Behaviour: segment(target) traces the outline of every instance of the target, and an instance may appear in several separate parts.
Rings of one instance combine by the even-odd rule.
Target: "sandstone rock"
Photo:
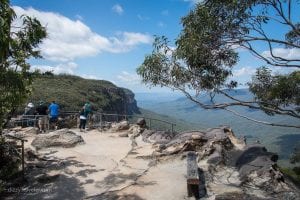
[[[22,126],[18,126],[11,129],[13,131],[21,131],[22,130]]]
[[[111,131],[115,131],[113,132],[128,130],[130,127],[129,122],[127,121],[121,121],[121,122],[114,124],[113,124],[111,129],[113,130]]]
[[[174,133],[172,133],[168,131],[159,131],[149,130],[145,130],[142,134],[143,140],[146,142],[155,143],[159,143],[161,144],[169,142],[174,136]]]
[[[34,127],[27,127],[25,128],[18,127],[8,130],[5,131],[5,134],[11,135],[16,137],[23,138],[27,136],[29,136],[36,135],[38,132],[38,128]]]
[[[194,140],[200,140],[202,137],[199,135],[194,134],[190,137]]]
[[[209,156],[207,161],[208,163],[213,165],[217,165],[223,162],[223,158],[221,154],[217,151],[214,152],[214,153]]]
[[[80,143],[82,143],[84,142],[81,136],[73,132],[68,129],[61,129],[47,134],[43,134],[39,135],[32,141],[31,145],[38,149],[44,148],[57,146],[62,147],[72,147]]]
[[[146,122],[145,118],[138,118],[136,124],[140,126],[141,128],[145,128],[146,126]]]
[[[25,134],[26,135],[30,135],[39,133],[38,132],[38,128],[36,127],[27,127],[22,129],[19,131]]]
[[[119,137],[128,137],[128,133],[126,132],[122,133],[121,134],[120,132]]]
[[[35,152],[30,148],[26,148],[24,151],[26,152],[24,153],[26,158],[28,159],[26,160],[32,161],[36,159],[37,158],[39,157],[35,154],[37,153]]]
[[[230,192],[222,194],[216,196],[215,200],[271,200],[271,197],[270,199],[262,198],[257,197],[253,195],[249,195],[244,193],[238,192],[231,192],[229,193]]]

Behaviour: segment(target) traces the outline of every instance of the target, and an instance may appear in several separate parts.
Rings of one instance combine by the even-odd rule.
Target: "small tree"
[[[299,6],[299,2],[272,0],[207,0],[199,4],[186,16],[182,18],[183,29],[175,42],[176,48],[171,48],[166,37],[156,37],[152,54],[146,56],[142,65],[137,69],[137,73],[142,77],[143,82],[151,86],[164,86],[181,91],[191,100],[204,109],[213,109],[217,108],[226,110],[246,119],[265,124],[276,126],[295,127],[300,128],[300,126],[284,124],[275,124],[250,118],[231,109],[230,106],[244,106],[254,109],[260,109],[271,115],[277,114],[290,116],[299,119],[300,91],[300,73],[296,72],[286,75],[272,75],[269,69],[265,67],[258,69],[249,86],[251,92],[255,95],[254,99],[248,101],[237,99],[224,89],[231,89],[237,87],[238,81],[228,81],[232,74],[232,69],[239,59],[238,53],[234,50],[238,47],[246,49],[255,56],[264,61],[268,67],[278,66],[288,68],[300,68],[300,59],[291,57],[284,57],[276,54],[275,48],[282,48],[296,50],[300,50],[300,23],[292,21],[299,18],[299,13],[294,7]],[[275,37],[269,36],[266,30],[268,25],[274,23],[287,32]],[[208,104],[204,103],[196,96],[201,92],[206,92],[210,94],[212,103]],[[231,101],[216,103],[213,99],[216,93],[226,96]],[[262,46],[269,50],[269,54],[261,54],[257,49]],[[195,96],[190,91],[195,91]],[[294,10],[297,16],[293,16]]]
[[[11,113],[26,100],[26,98],[30,92],[31,77],[29,72],[30,66],[26,60],[32,57],[36,58],[40,57],[40,53],[37,49],[38,45],[46,35],[46,31],[44,27],[43,28],[37,19],[26,16],[22,16],[22,27],[13,27],[13,20],[17,18],[15,13],[9,4],[9,0],[0,0],[0,95],[0,132]]]

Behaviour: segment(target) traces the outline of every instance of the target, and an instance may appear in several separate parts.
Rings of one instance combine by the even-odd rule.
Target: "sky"
[[[180,22],[181,18],[188,14],[199,0],[81,0],[11,0],[11,5],[19,17],[23,14],[36,17],[47,28],[48,36],[41,44],[40,48],[43,59],[33,60],[29,61],[33,69],[39,69],[43,71],[52,70],[55,74],[64,73],[76,75],[86,78],[94,79],[107,80],[112,82],[118,86],[128,88],[135,92],[170,92],[165,88],[148,88],[141,83],[141,79],[136,73],[136,68],[141,65],[146,55],[151,53],[153,40],[155,35],[168,37],[169,41],[174,42],[182,29]],[[246,83],[255,72],[255,69],[263,64],[261,61],[253,57],[247,52],[239,49],[240,57],[240,61],[233,71],[233,78],[242,83]],[[300,50],[278,48],[276,50],[279,55],[295,57],[300,58]],[[270,25],[270,33],[276,33],[276,29],[275,25]],[[259,50],[264,54],[268,53],[266,48],[263,47]],[[283,72],[283,69],[278,69],[279,72]]]

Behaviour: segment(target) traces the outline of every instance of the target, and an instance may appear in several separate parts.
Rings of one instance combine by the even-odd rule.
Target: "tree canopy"
[[[46,30],[37,19],[26,16],[22,16],[21,19],[22,22],[19,28],[13,22],[17,17],[13,9],[10,7],[9,0],[0,0],[0,94],[1,92],[0,101],[0,131],[3,126],[7,117],[24,101],[30,92],[31,76],[29,72],[30,66],[27,60],[32,57],[36,58],[41,57],[38,49],[37,48],[42,39],[46,37]]]
[[[298,20],[300,15],[295,6],[299,8],[299,2],[271,0],[207,0],[196,5],[181,21],[183,28],[175,43],[175,47],[171,47],[167,37],[157,36],[153,44],[154,48],[151,54],[146,56],[141,66],[137,69],[137,73],[141,76],[144,83],[153,86],[164,86],[181,91],[190,99],[205,109],[224,109],[247,119],[257,122],[275,126],[287,126],[300,128],[300,126],[281,124],[275,124],[256,120],[240,114],[229,108],[233,106],[246,106],[253,109],[260,109],[271,115],[280,114],[300,118],[300,72],[296,70],[300,68],[300,58],[279,55],[276,51],[277,47],[287,50],[300,50],[300,24]],[[237,50],[242,48],[247,50],[256,57],[265,62],[265,66],[257,69],[256,73],[248,84],[250,90],[256,98],[248,101],[237,99],[230,95],[225,89],[232,89],[237,87],[239,83],[232,79],[233,68],[239,61],[239,55]],[[273,74],[269,67],[280,67],[297,69],[292,73],[288,74]],[[212,104],[205,104],[197,95],[202,92],[211,94]],[[231,101],[218,103],[212,100],[216,93],[224,95]],[[278,31],[278,34],[269,34],[268,28],[270,24],[278,26],[283,31]],[[263,53],[259,50],[263,47],[269,53]]]

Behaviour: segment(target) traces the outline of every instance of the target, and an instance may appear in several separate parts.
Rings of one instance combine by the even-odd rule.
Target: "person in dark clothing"
[[[92,112],[90,103],[88,101],[81,109],[79,112],[79,118],[80,122],[79,124],[80,132],[85,131],[86,126],[88,119],[89,114]]]
[[[48,108],[44,103],[43,101],[40,101],[38,107],[36,109],[36,114],[40,115],[39,116],[38,120],[38,124],[39,132],[46,132],[46,127],[48,120],[48,115],[47,117],[48,112]]]
[[[87,111],[86,113],[84,108],[82,108],[80,112],[80,123],[79,127],[81,132],[85,130],[86,123],[87,119]]]

